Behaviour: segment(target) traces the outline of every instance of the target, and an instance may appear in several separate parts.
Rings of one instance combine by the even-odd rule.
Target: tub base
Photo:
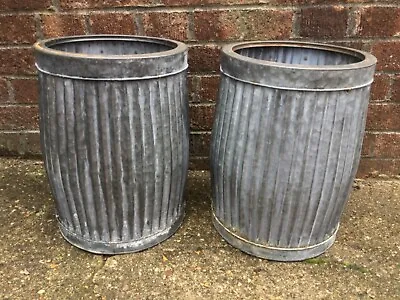
[[[59,222],[59,226],[62,236],[66,240],[71,244],[81,249],[92,253],[99,254],[109,254],[107,255],[121,254],[138,252],[152,247],[162,242],[172,236],[179,228],[182,224],[184,219],[184,213],[172,224],[172,226],[166,229],[151,235],[138,240],[133,240],[125,242],[110,242],[92,241],[85,239],[70,231],[66,228]]]
[[[286,248],[270,247],[266,245],[258,244],[243,238],[234,233],[224,226],[214,213],[213,214],[212,218],[214,226],[218,232],[228,243],[244,252],[257,257],[270,260],[287,262],[294,261],[300,261],[315,257],[320,255],[330,248],[336,239],[336,235],[338,230],[339,225],[333,234],[326,240],[318,244],[300,248]]]

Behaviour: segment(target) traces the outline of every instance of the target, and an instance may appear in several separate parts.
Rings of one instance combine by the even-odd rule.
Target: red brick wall
[[[37,96],[38,90],[31,45],[37,39],[66,35],[99,33],[134,34],[159,36],[182,40],[190,45],[190,73],[189,78],[191,117],[191,167],[199,169],[208,167],[209,142],[218,85],[219,47],[226,42],[257,39],[301,39],[345,45],[369,51],[376,55],[379,60],[368,117],[367,130],[363,150],[363,156],[358,175],[379,174],[400,175],[400,2],[396,0],[213,0],[34,0],[25,1],[0,0],[0,154],[34,155],[39,153]]]

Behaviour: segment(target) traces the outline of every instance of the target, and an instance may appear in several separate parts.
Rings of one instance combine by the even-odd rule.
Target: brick
[[[316,7],[304,8],[301,10],[300,23],[300,37],[325,38],[342,38],[346,36],[347,24],[348,13],[348,9],[341,6],[335,6],[331,7]]]
[[[364,7],[359,12],[359,23],[356,29],[356,35],[363,37],[389,37],[396,36],[400,34],[400,8],[394,7]]]
[[[292,0],[288,0],[288,2],[294,2],[294,4],[306,5],[321,4],[337,4],[356,3],[364,3],[362,4],[372,3],[375,1],[373,0]],[[286,0],[281,0],[284,1]]]
[[[210,151],[210,148],[211,134],[209,131],[208,133],[192,134],[190,136],[190,154],[193,156],[208,156]]]
[[[221,11],[219,10],[217,11],[199,11],[194,13],[194,32],[196,39],[201,40],[228,40],[237,39],[241,37],[241,32],[240,32],[242,20],[241,21],[240,11],[235,11],[225,10]]]
[[[4,79],[0,79],[0,103],[5,103],[9,102],[9,94],[8,90],[7,81]]]
[[[119,13],[101,13],[99,14],[92,14],[89,19],[92,33],[99,34],[103,33],[104,34],[136,34],[133,18],[133,14]]]
[[[215,72],[219,71],[220,49],[217,45],[202,45],[200,46],[193,46],[189,47],[189,70],[192,72]]]
[[[191,105],[190,108],[190,118],[191,116],[190,126],[191,130],[196,131],[207,131],[212,129],[215,107],[214,105]]]
[[[38,158],[41,154],[40,143],[40,138],[38,130],[37,132],[0,132],[0,156],[16,156],[14,155],[22,156],[27,158],[32,157]]]
[[[38,106],[16,106],[0,106],[0,130],[31,130],[38,129]]]
[[[218,4],[224,5],[235,4],[250,4],[259,3],[259,1],[255,0],[223,0],[225,1],[217,0],[162,0],[162,3],[167,6],[200,6]]]
[[[364,138],[363,146],[362,155],[366,157],[379,158],[400,158],[400,133],[369,133],[367,132]]]
[[[52,4],[51,0],[32,0],[26,1],[6,0],[0,0],[0,11],[5,11],[26,10],[39,10],[48,9]]]
[[[31,48],[21,49],[0,49],[0,75],[30,75],[35,73],[33,52]]]
[[[198,78],[192,75],[188,75],[187,83],[188,87],[188,94],[189,102],[198,102],[197,99],[197,89],[198,83],[197,85],[198,80],[197,80]]]
[[[376,177],[382,174],[390,176],[400,176],[400,159],[376,159],[362,158],[360,162],[356,177],[361,178]]]
[[[222,0],[224,1],[218,0],[162,0],[162,3],[166,6],[193,6],[216,5],[235,5],[256,4],[267,3],[271,5],[291,5],[296,4],[299,0],[271,0],[267,1],[253,0]],[[332,1],[338,1],[336,0],[329,0]],[[323,1],[325,0],[318,0]]]
[[[189,6],[187,5],[195,6],[200,5],[215,4],[222,1],[214,0],[162,0],[162,3],[166,6]]]
[[[374,78],[374,81],[372,85],[371,94],[371,100],[377,100],[382,101],[387,100],[389,96],[390,86],[390,76],[386,74],[376,74]]]
[[[392,71],[400,71],[400,41],[395,41],[391,42],[378,42],[372,46],[372,53],[377,57],[378,61],[377,66],[377,70]]]
[[[400,104],[370,104],[368,112],[367,121],[366,126],[367,130],[377,130],[396,131],[400,131]]]
[[[42,26],[43,32],[46,37],[55,37],[73,35],[80,35],[85,34],[85,21],[83,15],[76,15],[68,14],[70,15],[58,14],[53,14],[51,15],[42,15],[41,20],[42,18]]]
[[[289,11],[269,10],[247,10],[242,13],[243,18],[242,21],[242,27],[244,27],[244,34],[243,38],[251,40],[260,39],[286,39],[290,37],[292,29],[293,12]]]
[[[215,75],[216,76],[205,76],[199,77],[200,85],[199,83],[198,97],[198,101],[201,102],[215,102],[217,101],[217,97],[219,85],[219,76]]]
[[[222,40],[245,39],[268,39],[289,38],[291,33],[293,14],[291,11],[283,11],[258,9],[260,10],[238,10],[234,11],[228,10],[206,11],[195,12],[194,17],[194,32],[197,39],[202,40]]]
[[[36,39],[35,34],[35,21],[33,15],[10,15],[8,16],[0,16],[0,43],[3,44],[33,43]]]
[[[144,31],[145,35],[156,36],[174,39],[183,41],[187,39],[188,26],[188,13],[184,12],[151,12],[147,13],[143,13],[142,15]]]
[[[361,154],[364,158],[365,157],[371,156],[371,152],[372,154],[374,150],[374,141],[375,143],[374,135],[367,132],[364,136],[363,139],[362,149]]]
[[[208,157],[190,157],[189,164],[189,169],[192,170],[209,170],[210,168],[210,162]]]
[[[400,104],[400,75],[394,78],[394,80],[392,88],[392,95],[391,100],[395,102],[399,102]]]
[[[353,41],[330,41],[329,44],[345,47],[370,52],[371,49],[370,46],[369,42],[365,42],[352,40]]]
[[[38,98],[39,94],[38,83],[37,79],[15,79],[10,81],[13,87],[15,100],[16,103],[34,104],[38,103]]]
[[[161,0],[117,0],[113,1],[109,0],[61,0],[60,6],[64,10],[78,9],[97,8],[107,8],[130,7],[138,7],[136,6],[146,7],[157,6],[161,4]]]

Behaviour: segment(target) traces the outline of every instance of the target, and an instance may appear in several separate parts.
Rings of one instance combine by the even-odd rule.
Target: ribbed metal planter
[[[186,80],[187,58],[187,47],[179,42],[155,38],[128,36],[99,35],[60,38],[39,42],[34,46],[40,82],[40,127],[42,148],[49,180],[56,204],[58,221],[63,236],[72,244],[89,252],[111,254],[133,252],[148,248],[164,240],[173,234],[182,222],[184,214],[183,192],[188,168],[188,114]]]
[[[220,92],[212,138],[211,161],[213,196],[213,221],[216,228],[227,241],[241,250],[259,257],[282,261],[292,261],[301,260],[319,255],[333,244],[339,225],[340,218],[346,203],[359,162],[370,90],[376,62],[372,55],[357,50],[327,45],[297,42],[249,42],[225,46],[222,51]]]

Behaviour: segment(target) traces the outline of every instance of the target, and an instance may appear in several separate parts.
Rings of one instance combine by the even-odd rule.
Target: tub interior
[[[177,45],[173,43],[153,41],[127,40],[111,40],[89,40],[67,41],[58,42],[54,44],[46,46],[52,49],[72,53],[76,53],[90,55],[132,55],[149,54],[171,50],[177,47]]]
[[[344,65],[360,62],[365,58],[357,56],[358,53],[348,53],[335,51],[331,51],[323,49],[315,49],[303,47],[279,46],[255,46],[253,47],[249,47],[233,50],[238,54],[252,58],[262,60],[280,63],[303,65],[320,65],[318,66],[327,65]]]

